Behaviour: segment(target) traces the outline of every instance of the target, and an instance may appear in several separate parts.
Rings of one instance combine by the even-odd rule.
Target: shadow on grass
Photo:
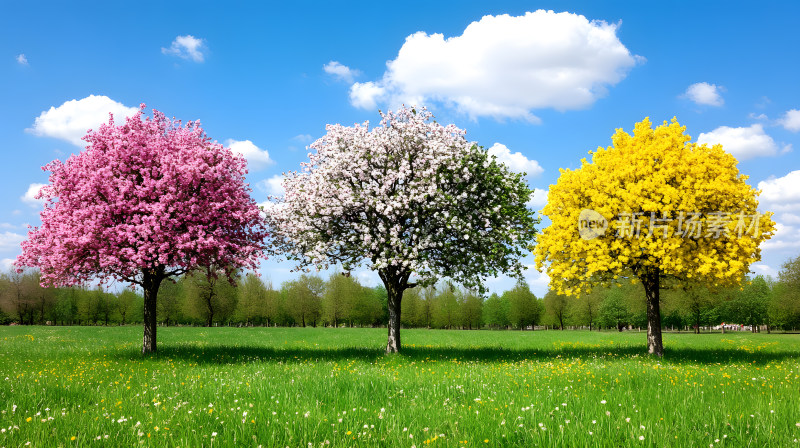
[[[143,356],[137,351],[127,350],[108,353],[113,357],[131,360],[141,360],[146,357],[155,360],[177,360],[199,364],[241,364],[261,362],[301,363],[306,362],[345,362],[349,361],[376,362],[399,361],[405,363],[411,362],[450,361],[493,363],[529,361],[544,362],[560,359],[579,359],[585,361],[600,359],[613,362],[636,359],[649,359],[645,345],[623,345],[616,347],[571,346],[559,348],[513,349],[494,346],[468,348],[443,346],[425,347],[404,347],[400,355],[385,355],[380,347],[303,348],[299,347],[276,348],[268,346],[246,345],[185,344],[160,345],[158,353]],[[743,363],[759,365],[790,359],[797,359],[800,355],[797,351],[774,349],[767,351],[750,351],[733,348],[678,348],[672,349],[666,348],[663,362],[675,364],[722,364]]]

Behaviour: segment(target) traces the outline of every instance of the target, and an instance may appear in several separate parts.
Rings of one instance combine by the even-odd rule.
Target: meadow
[[[450,447],[515,446],[659,446],[737,447],[800,446],[800,334],[664,334],[666,354],[662,361],[646,355],[644,332],[402,330],[404,353],[384,356],[386,329],[276,328],[159,328],[159,353],[141,356],[141,327],[0,327],[0,447],[39,446],[266,446],[311,447],[344,446]]]

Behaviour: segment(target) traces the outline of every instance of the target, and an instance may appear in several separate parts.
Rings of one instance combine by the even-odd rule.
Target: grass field
[[[0,327],[0,447],[37,446],[396,446],[400,447],[551,446],[662,446],[733,447],[800,446],[800,335],[732,334],[665,334],[666,358],[660,361],[645,356],[644,333],[468,331],[403,330],[404,354],[389,356],[381,355],[386,329],[159,328],[159,354],[140,356],[141,328]]]

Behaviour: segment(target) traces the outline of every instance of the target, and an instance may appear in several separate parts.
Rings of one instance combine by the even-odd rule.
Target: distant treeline
[[[383,286],[365,287],[352,277],[335,273],[327,279],[306,274],[277,288],[251,273],[237,278],[235,287],[223,276],[217,277],[196,273],[162,284],[158,298],[158,320],[163,325],[346,326],[374,327],[388,323],[387,294]],[[448,282],[407,290],[402,298],[402,326],[414,328],[480,329],[585,328],[591,329],[647,327],[643,288],[626,280],[621,286],[596,288],[579,298],[567,297],[550,290],[542,299],[535,296],[526,283],[520,282],[511,290],[485,297]],[[662,290],[662,322],[665,329],[692,330],[718,326],[723,322],[745,325],[754,328],[793,330],[800,327],[800,265],[799,258],[785,264],[777,281],[757,275],[740,288],[721,289],[693,283],[675,283]],[[116,325],[142,322],[143,299],[141,293],[128,289],[112,293],[99,288],[44,288],[39,285],[39,272],[12,273],[0,274],[0,324]]]

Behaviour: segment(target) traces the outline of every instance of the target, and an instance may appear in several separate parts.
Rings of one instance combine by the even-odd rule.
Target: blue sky
[[[378,112],[409,101],[427,105],[441,122],[454,123],[468,131],[467,137],[504,156],[512,168],[529,171],[529,184],[537,189],[540,208],[549,185],[556,182],[559,168],[576,168],[589,150],[608,145],[616,127],[628,131],[646,116],[656,123],[676,117],[692,137],[721,143],[740,160],[739,169],[763,190],[761,209],[775,211],[779,232],[764,246],[763,260],[751,270],[775,276],[783,261],[800,254],[800,88],[798,81],[800,37],[795,31],[800,5],[794,2],[681,2],[666,4],[647,2],[404,2],[336,3],[330,2],[281,4],[145,2],[125,3],[5,2],[0,20],[0,130],[4,142],[0,178],[0,254],[4,267],[17,255],[28,224],[38,225],[39,204],[29,198],[36,185],[48,181],[40,166],[81,150],[76,144],[83,131],[106,118],[109,109],[121,115],[142,103],[183,120],[200,120],[209,136],[246,154],[254,168],[248,176],[257,201],[265,201],[281,171],[295,170],[306,157],[305,146],[323,134],[326,123],[379,122]],[[291,278],[288,263],[264,262],[262,273],[276,284]],[[537,294],[546,292],[547,277],[530,270],[527,276]],[[511,287],[508,278],[488,282],[493,291]],[[363,281],[374,285],[378,277],[361,271]]]

